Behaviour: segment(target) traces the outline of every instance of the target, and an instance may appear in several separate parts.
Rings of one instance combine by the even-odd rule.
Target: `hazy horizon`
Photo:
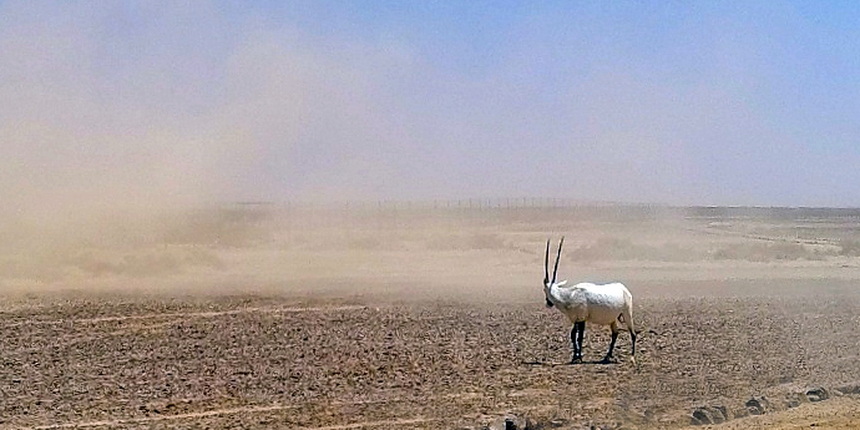
[[[440,3],[412,2],[139,2],[57,3],[0,0],[0,196],[6,213],[85,213],[106,208],[138,211],[235,201],[422,201],[498,197],[549,196],[584,201],[671,205],[860,207],[860,53],[860,6],[849,3],[672,3],[462,2]]]

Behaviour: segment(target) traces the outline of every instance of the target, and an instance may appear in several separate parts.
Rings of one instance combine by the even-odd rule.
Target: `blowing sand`
[[[135,217],[86,220],[59,226],[20,221],[3,223],[4,244],[0,245],[0,280],[3,365],[0,369],[0,428],[148,427],[367,428],[476,428],[513,414],[547,426],[551,421],[563,428],[680,428],[691,424],[695,410],[720,407],[728,411],[724,426],[789,428],[798,422],[845,429],[857,425],[858,397],[835,389],[860,380],[856,332],[860,302],[860,213],[848,210],[626,207],[506,208],[443,208],[414,205],[311,207],[240,205]],[[559,270],[561,279],[625,282],[635,296],[639,368],[628,364],[629,337],[619,338],[619,365],[569,365],[569,329],[560,313],[544,308],[541,288],[544,240],[564,234],[567,239]],[[591,326],[586,329],[585,361],[600,359],[608,344],[608,329]],[[750,418],[746,401],[764,396],[768,401],[764,415]],[[819,386],[833,395],[814,403],[805,393]]]

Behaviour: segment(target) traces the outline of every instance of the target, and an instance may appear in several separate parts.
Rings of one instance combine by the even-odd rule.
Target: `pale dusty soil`
[[[743,418],[717,425],[701,426],[691,426],[690,429],[735,430],[758,428],[764,428],[774,430],[820,429],[851,430],[860,428],[860,398],[854,396],[833,399],[820,403],[800,405],[796,408],[781,412]]]
[[[774,400],[816,385],[832,386],[860,379],[857,298],[851,295],[730,298],[700,295],[693,291],[685,297],[644,297],[638,301],[636,318],[641,331],[637,368],[628,362],[629,340],[624,335],[619,342],[619,365],[562,365],[570,356],[565,322],[553,311],[544,309],[540,302],[495,303],[436,301],[397,304],[356,301],[309,303],[285,297],[242,296],[198,299],[122,298],[87,297],[63,302],[22,302],[3,311],[0,424],[4,428],[30,428],[63,424],[114,427],[188,426],[309,428],[369,424],[384,427],[406,418],[411,429],[475,425],[513,411],[540,420],[566,418],[570,429],[591,422],[613,427],[666,428],[686,425],[694,407],[715,403],[740,406],[751,396],[767,395]],[[605,330],[590,327],[586,347],[587,360],[599,360],[609,340]],[[761,288],[755,281],[744,287]]]
[[[16,271],[2,278],[0,321],[0,429],[61,428],[479,428],[514,413],[546,427],[553,420],[562,428],[686,428],[696,407],[724,406],[738,414],[750,398],[765,396],[772,405],[764,416],[739,417],[709,428],[858,428],[860,395],[836,396],[818,403],[788,404],[811,387],[831,388],[860,381],[860,293],[860,265],[856,256],[839,254],[832,244],[841,232],[856,234],[854,225],[803,230],[800,247],[776,248],[759,243],[783,243],[784,222],[740,221],[729,231],[700,222],[616,223],[609,225],[551,223],[556,219],[426,229],[400,227],[389,242],[366,242],[374,231],[348,230],[358,245],[335,247],[330,230],[302,232],[306,237],[228,247],[188,245],[87,250],[85,257],[41,263],[52,276],[40,280],[38,266],[8,257],[4,264]],[[629,336],[619,338],[617,365],[595,364],[608,346],[608,329],[589,325],[586,332],[586,363],[570,366],[569,326],[557,311],[544,308],[541,289],[543,241],[548,232],[569,234],[568,251],[561,264],[562,278],[600,280],[620,279],[628,284],[636,299],[637,367],[629,362]],[[742,258],[707,258],[708,249],[741,254]],[[605,237],[623,237],[623,241],[587,248]],[[593,260],[583,251],[613,255]],[[776,257],[781,252],[800,253],[790,258]],[[158,275],[145,275],[150,264]],[[177,261],[188,265],[172,272]]]

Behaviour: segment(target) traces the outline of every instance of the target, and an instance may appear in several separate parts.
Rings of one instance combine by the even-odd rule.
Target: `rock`
[[[787,408],[795,408],[808,401],[807,397],[802,393],[792,393],[787,395],[785,400],[785,404]]]
[[[563,418],[556,418],[549,421],[549,426],[552,428],[557,428],[565,426],[568,422],[569,421]]]
[[[534,430],[536,427],[532,421],[528,418],[514,415],[510,415],[502,419],[497,419],[485,427],[488,430]]]
[[[835,388],[835,390],[845,395],[854,394],[860,394],[860,382],[855,382],[848,384]]]
[[[750,415],[761,415],[766,413],[770,408],[770,402],[763,396],[758,398],[754,397],[749,400],[745,403],[746,408]]]
[[[728,410],[725,406],[719,405],[714,406],[706,406],[695,409],[691,416],[691,425],[705,425],[722,423],[729,420],[730,418]]]
[[[821,387],[817,387],[806,391],[806,396],[810,402],[817,402],[827,400],[830,396],[828,392],[825,388]]]
[[[711,418],[710,413],[706,408],[698,408],[693,411],[691,418],[691,425],[701,425],[714,424]]]
[[[717,406],[712,406],[712,418],[715,424],[718,424],[729,420],[730,418],[727,408],[724,406],[721,405]]]

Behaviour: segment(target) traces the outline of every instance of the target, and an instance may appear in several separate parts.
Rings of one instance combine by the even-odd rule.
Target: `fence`
[[[221,205],[215,209],[201,209],[177,230],[183,238],[190,232],[198,235],[204,231],[206,237],[182,239],[193,242],[206,242],[207,237],[217,237],[220,243],[234,236],[237,243],[252,237],[269,238],[272,234],[286,235],[287,239],[298,238],[312,231],[348,236],[354,232],[358,233],[375,230],[381,233],[394,233],[412,231],[493,231],[497,229],[539,229],[543,231],[565,231],[582,222],[632,223],[686,219],[707,223],[723,220],[749,220],[754,218],[791,224],[822,223],[837,223],[855,228],[860,224],[860,209],[728,207],[679,207],[652,205],[630,205],[596,202],[584,202],[570,199],[536,198],[481,198],[419,201],[348,201],[329,203],[286,202],[282,203],[260,202],[241,202]]]

